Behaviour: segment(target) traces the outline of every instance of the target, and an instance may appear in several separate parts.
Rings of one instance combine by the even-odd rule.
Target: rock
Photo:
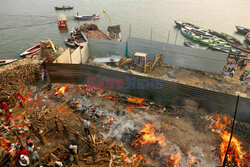
[[[169,71],[168,73],[167,71],[167,76],[170,78],[175,79],[176,77],[177,72],[175,71]]]

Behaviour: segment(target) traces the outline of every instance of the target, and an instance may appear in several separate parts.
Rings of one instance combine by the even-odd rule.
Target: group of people
[[[226,76],[229,74],[229,75],[232,79],[234,75],[236,70],[237,64],[235,61],[228,61],[226,65],[225,66],[224,72],[223,75]]]
[[[37,149],[34,144],[30,139],[28,136],[26,139],[26,146],[27,150],[22,144],[21,146],[19,150],[19,151],[16,152],[16,157],[20,160],[18,161],[20,166],[29,166],[30,163],[33,164],[38,161],[39,161],[40,157],[37,151],[38,147]]]
[[[0,142],[2,147],[10,153],[12,162],[14,162],[14,164],[12,165],[24,167],[26,166],[30,166],[30,164],[34,164],[35,162],[39,161],[40,157],[37,151],[38,147],[37,149],[34,144],[30,139],[30,137],[27,137],[25,141],[26,145],[25,147],[22,143],[10,143],[3,135],[1,136],[0,137]]]
[[[12,115],[12,110],[10,109],[8,104],[3,100],[1,100],[0,104],[1,114],[6,116],[6,120],[4,124],[5,126],[6,124],[6,126],[10,124],[11,119]],[[27,101],[26,100],[20,93],[16,93],[15,96],[18,102],[20,107],[24,108],[24,106],[23,102]]]

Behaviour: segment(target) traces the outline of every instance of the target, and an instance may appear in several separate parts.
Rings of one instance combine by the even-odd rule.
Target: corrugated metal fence
[[[131,57],[135,52],[139,52],[148,53],[148,60],[153,60],[155,55],[160,55],[158,54],[165,53],[164,63],[167,64],[188,68],[196,70],[208,72],[212,73],[221,74],[223,70],[228,55],[224,53],[201,49],[194,48],[190,48],[166,43],[148,40],[137,38],[130,37],[127,42],[120,42],[107,40],[93,39],[89,39],[88,46],[89,44],[89,55],[93,57],[101,57],[115,55],[121,55]]]
[[[134,96],[141,97],[160,102],[163,102],[167,104],[172,105],[184,106],[186,100],[193,100],[199,103],[200,108],[204,108],[207,112],[222,113],[227,114],[233,116],[236,102],[237,96],[216,92],[200,88],[177,83],[158,79],[141,76],[112,70],[94,66],[89,65],[77,64],[47,64],[47,67],[50,79],[52,83],[65,83],[86,84],[89,77],[96,77],[96,81],[103,81],[105,86],[107,86],[107,82],[114,81],[114,90],[118,92]],[[250,122],[250,99],[241,97],[239,101],[238,112],[237,119],[243,121]],[[119,83],[115,81],[120,81],[122,87],[121,89],[117,89],[118,84]],[[98,84],[97,82],[94,84]]]

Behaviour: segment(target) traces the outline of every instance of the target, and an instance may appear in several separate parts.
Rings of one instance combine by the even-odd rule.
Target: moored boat
[[[64,40],[64,41],[66,45],[71,47],[75,47],[76,45],[73,39],[69,38],[67,39]]]
[[[73,9],[73,6],[66,6],[62,5],[64,6],[57,6],[56,5],[55,10],[68,10]]]
[[[195,48],[195,45],[189,40],[184,40],[184,46],[188,47]]]
[[[250,32],[248,32],[245,37],[245,39],[246,43],[250,45]]]
[[[17,59],[2,59],[4,60],[0,60],[0,66],[2,66],[13,63],[19,60]]]
[[[216,36],[224,39],[226,37],[220,33],[213,30],[209,29],[209,33]]]
[[[221,35],[225,36],[223,38],[230,43],[240,45],[241,43],[238,39],[232,36],[225,33],[221,33]]]
[[[240,33],[244,35],[246,35],[249,31],[250,33],[250,29],[239,26],[236,25],[235,27],[236,27],[238,33]]]
[[[186,28],[186,29],[191,31],[197,35],[199,36],[210,37],[212,38],[213,36],[214,35],[210,34],[207,32],[203,30],[197,29],[192,27],[186,26],[183,27]]]
[[[235,48],[242,51],[249,53],[250,53],[250,49],[242,47],[241,45],[237,45],[230,43],[228,44]]]
[[[37,44],[29,48],[20,54],[21,57],[26,57],[26,56],[36,52],[40,51],[40,44]]]
[[[60,14],[57,16],[57,20],[59,28],[67,28],[67,18],[64,14]]]
[[[81,30],[77,30],[75,34],[73,34],[73,36],[74,42],[76,46],[82,46],[82,47],[87,43],[88,39],[87,38]],[[70,36],[72,36],[71,34]]]
[[[80,20],[95,20],[100,18],[100,15],[93,14],[92,16],[84,16],[76,15],[72,16],[75,18],[73,19]]]
[[[226,44],[223,44],[215,43],[213,44],[209,44],[209,47],[216,47],[228,49],[231,49],[231,46]]]
[[[120,42],[122,37],[121,36],[121,30],[120,25],[117,25],[113,26],[108,26],[107,32],[108,31],[107,35],[113,40],[115,40],[119,42]]]
[[[191,39],[197,42],[198,42],[202,39],[200,38],[202,37],[198,36],[191,31],[186,29],[182,27],[181,29],[181,33],[186,37]]]

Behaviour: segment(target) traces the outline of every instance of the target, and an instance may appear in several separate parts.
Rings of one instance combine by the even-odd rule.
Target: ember
[[[178,165],[181,158],[181,152],[178,152],[175,156],[175,154],[170,155],[169,159],[166,164],[166,167],[173,167],[171,166],[176,167],[178,166],[176,165]]]
[[[127,101],[132,103],[139,104],[139,106],[141,106],[145,104],[146,104],[146,103],[145,99],[142,98],[130,97],[127,99]]]
[[[114,117],[110,117],[107,121],[107,123],[112,123],[114,121]]]
[[[192,163],[193,164],[196,162],[194,157],[192,156],[190,151],[187,151],[188,156],[189,160],[189,167],[192,167]]]
[[[55,94],[55,95],[64,94],[66,90],[69,85],[70,84],[68,84],[64,86],[59,89]]]
[[[161,146],[165,146],[166,145],[165,138],[164,136],[156,136],[155,131],[155,130],[151,128],[152,123],[148,123],[144,125],[145,127],[144,129],[140,131],[138,136],[140,137],[138,138],[132,142],[132,146],[136,147],[140,145],[143,145],[147,143],[157,143]]]

